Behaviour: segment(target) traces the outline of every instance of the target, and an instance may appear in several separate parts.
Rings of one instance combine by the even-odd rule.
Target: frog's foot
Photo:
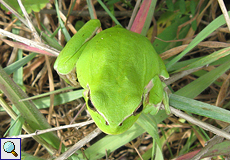
[[[64,74],[58,73],[61,78],[65,80],[65,82],[66,82],[72,86],[75,87],[79,87],[80,85],[77,80],[76,68],[72,69],[68,74]]]
[[[163,91],[163,101],[162,99],[164,109],[165,109],[167,115],[169,115],[171,112],[169,105],[169,98],[167,90],[168,89],[167,85],[163,82],[162,81]]]
[[[152,86],[151,90],[150,90],[145,98],[145,100],[144,102],[146,106],[144,110],[144,113],[149,113],[153,115],[155,115],[159,110],[160,109],[165,108],[167,114],[170,114],[169,101],[168,95],[166,91],[167,87],[165,83],[160,80],[159,76],[156,76],[151,80]]]
[[[156,115],[159,110],[159,109],[163,108],[163,103],[158,103],[160,104],[148,104],[145,109],[144,112],[144,113],[148,113],[152,115]]]

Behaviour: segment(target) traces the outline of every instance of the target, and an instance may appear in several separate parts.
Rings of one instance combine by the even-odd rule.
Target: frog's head
[[[127,94],[128,90],[126,93],[114,93],[110,91],[109,92],[104,90],[95,90],[97,91],[91,90],[86,90],[84,93],[85,100],[86,102],[87,108],[90,114],[98,127],[104,132],[108,134],[120,134],[126,131],[127,130],[133,125],[140,115],[143,109],[143,107],[142,96],[134,95]]]

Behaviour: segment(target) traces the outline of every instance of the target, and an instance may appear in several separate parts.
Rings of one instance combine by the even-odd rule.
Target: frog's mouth
[[[108,127],[110,124],[108,120],[104,114],[97,110],[96,109],[93,104],[91,100],[90,99],[89,97],[87,104],[88,107],[92,110],[96,112],[101,116],[102,116],[105,121],[105,123]],[[133,116],[135,116],[141,113],[143,109],[143,103],[142,101],[138,107],[137,107],[133,113],[125,117],[118,125],[118,126],[122,126],[124,121],[130,117]]]
[[[132,116],[135,116],[141,113],[143,109],[143,98],[141,102],[139,105],[132,114],[129,115],[124,118],[120,124],[119,122],[119,126],[122,126],[123,122],[127,119]]]
[[[90,90],[88,84],[87,87],[89,90],[84,91],[84,97],[85,95],[87,105],[89,109],[93,111],[98,113],[101,117],[102,116],[105,121],[105,123],[108,127],[110,124],[108,120],[105,115],[96,109],[91,99],[90,94]],[[144,107],[143,106],[144,96],[142,96],[142,99],[140,103],[136,109],[129,115],[124,118],[123,119],[118,125],[118,126],[122,126],[124,121],[130,117],[133,116],[135,116],[141,113]]]

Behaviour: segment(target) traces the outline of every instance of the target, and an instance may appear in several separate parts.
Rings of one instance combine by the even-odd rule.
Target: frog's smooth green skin
[[[163,62],[156,52],[147,38],[136,33],[129,31],[118,26],[114,26],[99,33],[88,42],[77,61],[76,70],[80,84],[85,89],[84,96],[88,110],[89,111],[97,126],[104,132],[108,134],[118,134],[122,133],[131,127],[135,121],[136,121],[143,109],[147,112],[151,112],[153,108],[158,107],[152,112],[155,114],[163,102],[167,109],[168,103],[167,95],[164,91],[165,84],[161,82],[160,77],[165,79],[169,77]],[[150,92],[146,92],[146,86],[151,82],[153,86]]]
[[[60,77],[64,79],[65,81],[73,86],[77,86],[78,84],[76,80],[77,80],[76,70],[75,66],[78,59],[81,54],[82,50],[84,50],[84,48],[89,40],[93,37],[100,26],[101,25],[99,20],[97,19],[93,19],[89,21],[70,39],[64,48],[60,53],[56,61],[55,60],[54,69],[56,70]]]

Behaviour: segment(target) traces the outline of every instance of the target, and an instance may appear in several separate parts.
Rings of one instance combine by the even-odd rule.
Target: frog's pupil
[[[133,113],[134,116],[140,113],[143,109],[143,104],[141,104]]]
[[[89,108],[93,110],[93,111],[97,111],[96,110],[91,100],[89,98],[88,100],[88,104]]]

